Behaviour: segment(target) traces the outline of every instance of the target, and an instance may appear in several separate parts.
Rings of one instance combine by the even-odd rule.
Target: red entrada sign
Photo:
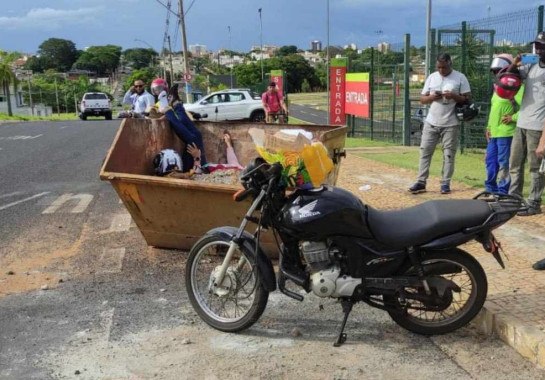
[[[330,118],[329,123],[333,125],[345,125],[346,121],[345,108],[345,79],[347,68],[347,58],[337,58],[331,60],[330,69]]]
[[[346,75],[346,81],[345,110],[346,114],[369,118],[369,112],[370,91],[369,80],[369,73],[350,73]]]

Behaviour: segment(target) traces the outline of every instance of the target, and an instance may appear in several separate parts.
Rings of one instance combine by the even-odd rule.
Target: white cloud
[[[106,10],[102,7],[94,7],[92,8],[83,8],[71,10],[67,10],[47,8],[37,8],[31,9],[25,16],[7,17],[0,17],[0,28],[12,29],[51,30],[58,29],[71,24],[80,24],[90,22],[96,22],[97,17]]]

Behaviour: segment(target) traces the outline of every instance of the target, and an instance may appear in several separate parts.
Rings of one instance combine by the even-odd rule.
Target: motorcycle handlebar
[[[233,200],[236,202],[240,202],[244,200],[250,195],[251,195],[254,190],[250,188],[248,189],[244,189],[240,190],[233,194]]]

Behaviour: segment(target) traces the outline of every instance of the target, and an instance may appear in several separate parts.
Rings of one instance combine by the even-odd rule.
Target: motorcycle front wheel
[[[256,264],[254,255],[247,247],[243,245],[236,248],[227,268],[222,283],[218,284],[217,277],[231,243],[228,239],[221,235],[215,234],[201,239],[191,249],[186,267],[186,287],[191,304],[200,317],[209,325],[218,330],[226,332],[235,332],[243,330],[254,324],[262,314],[268,301],[268,291],[262,286],[261,275]]]
[[[438,335],[451,332],[468,324],[477,314],[481,310],[487,295],[487,281],[485,272],[477,260],[463,250],[456,249],[445,252],[435,252],[427,255],[423,261],[424,273],[427,273],[426,266],[436,265],[452,268],[451,273],[441,273],[440,276],[457,284],[458,290],[447,289],[442,296],[436,295],[435,300],[431,302],[425,302],[425,291],[423,287],[415,288],[405,288],[405,305],[402,304],[402,296],[384,296],[385,303],[395,304],[399,310],[405,309],[404,312],[395,312],[389,311],[391,318],[400,326],[412,332],[424,335]],[[416,275],[414,267],[410,266],[402,271],[401,275]],[[437,289],[431,288],[432,292],[437,292]]]

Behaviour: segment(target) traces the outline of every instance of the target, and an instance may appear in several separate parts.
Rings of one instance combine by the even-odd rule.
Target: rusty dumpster
[[[227,225],[238,226],[249,205],[250,200],[238,203],[232,200],[233,193],[240,189],[241,185],[229,185],[199,182],[194,180],[154,176],[153,158],[161,149],[171,148],[180,151],[185,148],[183,143],[172,131],[167,120],[124,119],[107,154],[100,171],[100,178],[110,182],[148,244],[155,247],[188,250],[207,231],[215,227]],[[246,165],[258,155],[248,132],[251,127],[261,127],[271,134],[281,129],[290,128],[300,128],[310,131],[323,142],[336,166],[326,181],[331,184],[335,184],[345,143],[346,127],[339,127],[320,125],[274,125],[245,122],[196,122],[197,127],[202,132],[206,155],[209,162],[217,162],[224,153],[224,146],[221,142],[224,130],[228,130],[232,137],[234,149],[241,164]],[[272,235],[264,234],[262,238],[263,247],[269,256],[277,256],[277,250]]]

